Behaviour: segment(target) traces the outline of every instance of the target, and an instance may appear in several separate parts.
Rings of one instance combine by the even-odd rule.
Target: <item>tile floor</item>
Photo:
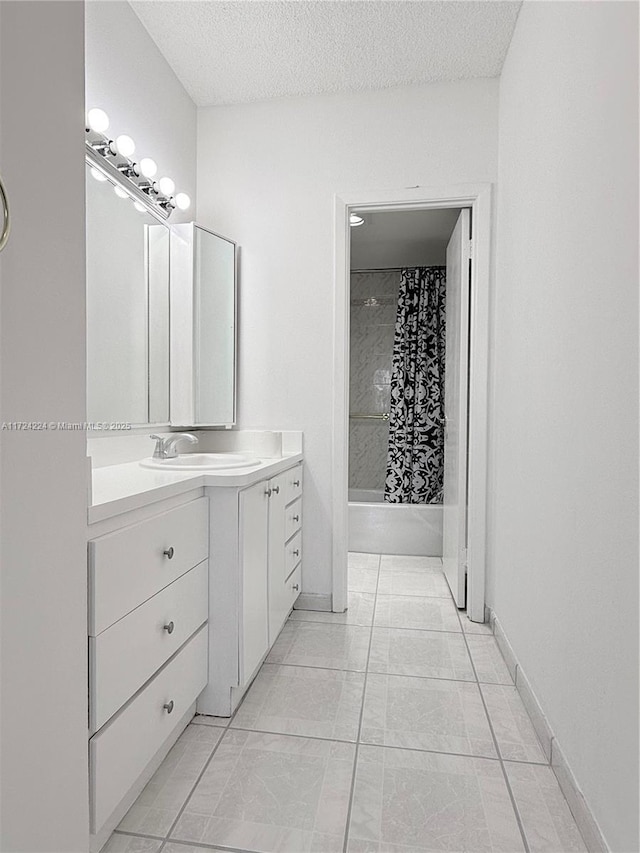
[[[232,720],[196,716],[105,846],[103,853],[201,853],[208,849],[267,853],[419,853],[425,851],[456,853],[567,853],[586,849],[488,626],[473,624],[454,606],[438,559],[351,553],[349,610],[342,615],[295,610]]]

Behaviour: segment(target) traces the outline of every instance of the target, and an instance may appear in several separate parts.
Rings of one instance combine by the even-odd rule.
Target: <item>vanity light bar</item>
[[[152,180],[158,168],[151,158],[142,158],[139,163],[130,159],[136,149],[132,139],[125,135],[118,136],[114,141],[104,134],[109,124],[107,115],[101,110],[95,108],[88,111],[85,144],[85,161],[99,174],[116,186],[120,186],[133,201],[143,205],[152,215],[162,220],[167,220],[175,207],[185,211],[190,205],[190,197],[184,193],[177,193],[174,198],[175,184],[169,177],[163,177],[158,181]]]

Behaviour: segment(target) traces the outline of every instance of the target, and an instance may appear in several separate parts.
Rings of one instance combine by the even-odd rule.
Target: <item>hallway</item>
[[[421,851],[567,853],[586,849],[488,626],[471,623],[453,604],[438,558],[349,554],[349,610],[346,614],[294,611],[240,707],[230,721],[199,716],[190,724],[107,844],[104,853],[195,853],[206,850],[333,853],[417,853]]]

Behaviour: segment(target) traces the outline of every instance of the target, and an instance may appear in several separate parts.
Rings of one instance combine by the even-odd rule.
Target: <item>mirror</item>
[[[171,227],[171,423],[177,426],[232,426],[235,422],[235,377],[237,280],[236,273],[236,243],[193,223]]]
[[[109,181],[95,179],[87,165],[86,192],[87,337],[87,420],[95,423],[166,424],[169,420],[169,267],[170,229],[147,213],[137,211],[129,197],[119,197]]]

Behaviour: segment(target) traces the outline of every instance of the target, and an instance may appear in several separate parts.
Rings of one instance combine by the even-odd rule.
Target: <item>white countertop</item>
[[[167,471],[142,467],[138,461],[92,469],[92,501],[88,511],[88,523],[91,524],[170,497],[203,487],[226,487],[243,488],[276,475],[303,459],[303,453],[290,453],[277,458],[263,458],[258,465],[218,471]]]

